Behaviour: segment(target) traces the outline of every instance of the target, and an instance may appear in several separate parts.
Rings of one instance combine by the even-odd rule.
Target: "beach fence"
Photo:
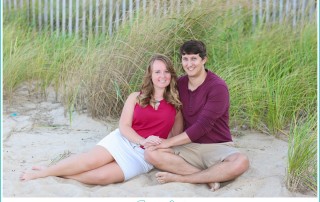
[[[132,23],[139,15],[147,17],[162,17],[168,15],[177,15],[195,6],[199,6],[204,1],[198,0],[101,0],[3,0],[3,6],[4,20],[20,17],[25,18],[27,23],[32,27],[40,32],[49,32],[53,35],[60,36],[82,36],[84,39],[89,36],[94,36],[96,37],[109,35],[110,36],[124,24]],[[252,27],[262,23],[288,23],[295,27],[300,23],[304,23],[308,21],[316,21],[317,0],[226,0],[222,2],[235,13],[240,13],[245,7],[252,10]],[[213,7],[216,0],[205,1],[208,5]]]

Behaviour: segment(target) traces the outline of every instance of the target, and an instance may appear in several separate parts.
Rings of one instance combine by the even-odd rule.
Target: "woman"
[[[87,184],[104,185],[114,183],[122,182],[141,174],[149,172],[154,167],[144,160],[144,148],[157,145],[161,143],[161,139],[173,135],[179,134],[182,130],[182,116],[180,112],[181,104],[176,86],[177,77],[172,63],[166,56],[160,55],[156,55],[151,58],[148,66],[140,92],[134,92],[129,95],[124,105],[119,123],[119,129],[116,129],[99,142],[93,149],[86,153],[76,155],[65,159],[50,167],[42,167],[34,166],[33,171],[21,173],[20,179],[24,181],[51,176],[57,176],[76,180]]]

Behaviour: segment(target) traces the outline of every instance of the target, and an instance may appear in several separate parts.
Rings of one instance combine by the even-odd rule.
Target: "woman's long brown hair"
[[[167,56],[159,54],[156,54],[150,59],[149,64],[145,73],[141,89],[141,94],[137,97],[137,101],[142,107],[146,107],[149,104],[154,103],[156,102],[154,98],[154,88],[152,80],[152,67],[153,63],[157,60],[164,62],[168,71],[169,71],[171,75],[171,79],[170,83],[166,88],[163,96],[166,101],[174,106],[177,111],[181,110],[182,104],[179,98],[179,94],[177,88],[177,75],[174,69],[173,64],[169,58]]]

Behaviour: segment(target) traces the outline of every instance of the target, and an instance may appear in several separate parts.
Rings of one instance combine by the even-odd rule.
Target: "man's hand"
[[[157,145],[145,146],[146,149],[152,151],[159,149],[166,149],[170,147],[168,139],[163,139],[161,143]]]
[[[191,143],[192,142],[186,133],[187,132],[183,132],[183,133],[167,139],[162,139],[161,143],[157,145],[153,145],[146,147],[145,148],[152,151],[154,150],[161,149],[167,149],[172,147],[175,146]]]
[[[140,144],[146,148],[152,146],[159,145],[162,141],[162,139],[157,136],[154,136],[152,135],[140,142]]]

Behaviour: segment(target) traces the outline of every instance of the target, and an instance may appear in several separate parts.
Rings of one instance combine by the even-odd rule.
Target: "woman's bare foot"
[[[43,171],[48,167],[42,166],[33,166],[32,169],[34,171],[29,171],[23,172],[20,176],[20,180],[22,181],[26,181],[35,179],[39,178],[46,177],[45,173]]]

